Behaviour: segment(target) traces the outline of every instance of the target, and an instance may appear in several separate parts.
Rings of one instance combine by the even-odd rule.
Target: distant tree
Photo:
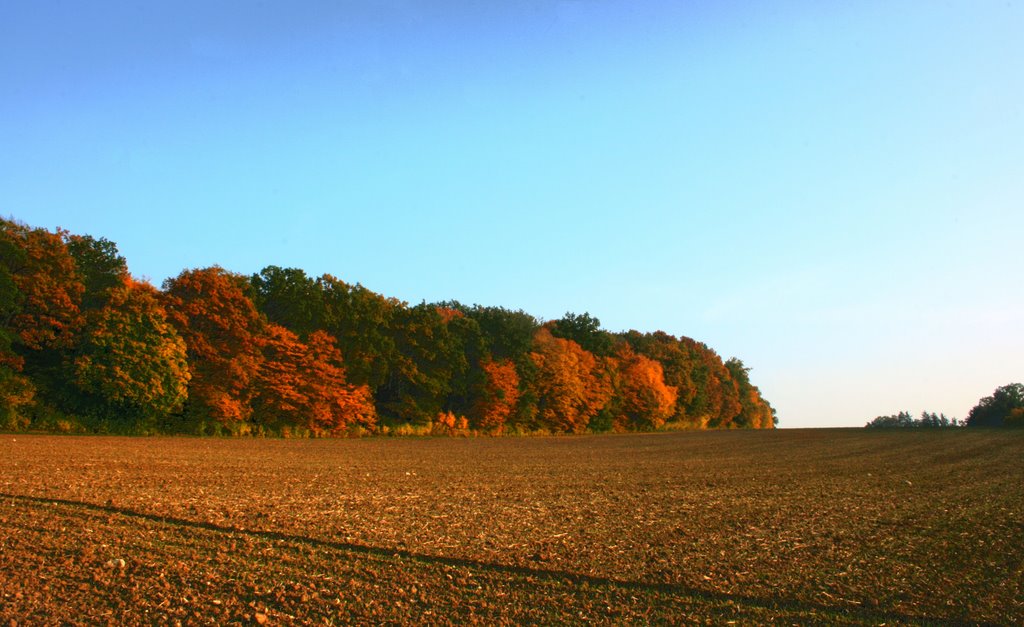
[[[917,426],[925,428],[943,428],[960,426],[956,418],[951,419],[944,415],[931,412],[923,411],[917,421]]]
[[[942,414],[931,413],[924,411],[918,419],[914,419],[912,414],[906,411],[902,411],[897,414],[876,417],[866,424],[866,428],[939,428],[958,427],[961,423],[955,418],[949,418]]]
[[[915,426],[914,419],[911,413],[902,411],[894,415],[878,416],[865,425],[867,428],[882,428],[911,427]]]
[[[1024,385],[1017,383],[1012,383],[996,389],[992,395],[980,399],[977,405],[971,409],[965,422],[967,426],[972,427],[986,426],[990,427],[1013,426],[1021,426],[1021,414],[1024,409]]]

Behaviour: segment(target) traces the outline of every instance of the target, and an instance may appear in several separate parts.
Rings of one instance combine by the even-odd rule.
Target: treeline
[[[1024,428],[1024,384],[1012,383],[997,388],[992,395],[984,397],[972,408],[965,420],[959,421],[955,418],[951,419],[942,414],[923,412],[918,420],[908,412],[901,412],[895,415],[879,416],[866,424],[867,428],[918,428],[969,427],[1009,427]]]
[[[653,430],[665,428],[771,428],[777,423],[774,410],[749,379],[749,370],[737,358],[724,361],[703,343],[662,333],[608,333],[590,314],[570,315],[545,323],[522,311],[452,302],[411,305],[330,276],[308,277],[302,270],[269,266],[250,278],[215,267],[187,270],[157,288],[132,278],[115,244],[107,239],[30,227],[12,219],[0,220],[0,429],[76,432],[310,435],[325,436],[376,433],[536,432],[565,433]]]
[[[902,411],[895,415],[879,416],[864,425],[869,428],[937,428],[958,427],[964,425],[956,418],[949,418],[942,414],[923,412],[916,420],[910,412]]]

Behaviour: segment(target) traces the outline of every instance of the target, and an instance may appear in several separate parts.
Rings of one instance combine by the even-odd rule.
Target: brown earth
[[[965,430],[882,431],[859,429],[526,438],[306,440],[0,436],[0,626],[25,624],[658,623],[1019,623],[1024,617],[1024,433]]]

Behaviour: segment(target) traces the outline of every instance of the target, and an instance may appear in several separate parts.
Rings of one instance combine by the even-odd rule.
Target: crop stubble
[[[956,430],[920,431],[810,430],[527,438],[310,440],[0,436],[0,619],[30,623],[166,623],[518,622],[796,622],[899,623],[927,621],[1014,623],[1024,617],[1024,501],[1024,433]]]

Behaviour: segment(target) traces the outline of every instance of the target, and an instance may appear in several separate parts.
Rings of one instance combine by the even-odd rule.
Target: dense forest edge
[[[588,312],[543,323],[524,311],[447,302],[411,305],[328,275],[312,278],[299,269],[270,266],[249,277],[215,267],[185,270],[158,288],[132,277],[115,244],[108,239],[31,227],[12,218],[0,220],[0,430],[80,433],[320,436],[379,434],[468,434],[612,432],[721,428],[774,428],[777,414],[750,379],[749,370],[738,358],[725,360],[702,342],[661,332],[608,332]]]

